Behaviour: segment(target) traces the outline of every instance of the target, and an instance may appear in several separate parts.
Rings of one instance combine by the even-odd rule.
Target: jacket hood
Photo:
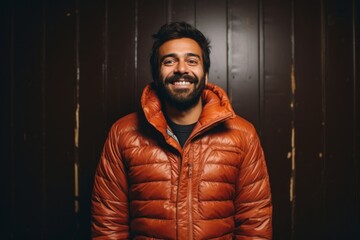
[[[228,119],[233,118],[236,116],[229,99],[227,95],[223,89],[216,85],[211,83],[207,83],[205,87],[204,91],[202,95],[203,109],[197,124],[194,129],[192,135],[193,135],[204,130],[204,129],[208,129]],[[141,99],[141,106],[143,110],[145,116],[148,122],[164,135],[165,139],[168,141],[170,137],[167,132],[167,124],[162,108],[162,104],[157,94],[156,88],[154,83],[150,83],[144,88]]]

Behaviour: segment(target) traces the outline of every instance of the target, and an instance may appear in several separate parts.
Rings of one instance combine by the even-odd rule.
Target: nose
[[[186,62],[183,60],[179,60],[177,66],[176,64],[175,73],[182,74],[188,73]]]

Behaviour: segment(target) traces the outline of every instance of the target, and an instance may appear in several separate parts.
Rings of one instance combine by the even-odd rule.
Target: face
[[[197,42],[189,38],[181,38],[179,39],[169,40],[159,47],[159,63],[160,73],[157,82],[158,89],[161,96],[170,106],[180,110],[187,110],[199,103],[201,95],[204,89],[207,79],[207,78],[204,72],[202,55],[202,51]]]

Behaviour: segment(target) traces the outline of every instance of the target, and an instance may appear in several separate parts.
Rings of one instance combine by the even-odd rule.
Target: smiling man
[[[201,108],[200,98],[205,86],[207,80],[204,72],[200,46],[193,40],[189,38],[183,38],[166,41],[159,49],[160,65],[160,76],[156,81],[159,92],[160,90],[160,95],[165,98],[165,103],[168,104],[167,108],[172,108],[183,111],[191,109],[195,107]]]
[[[248,122],[234,113],[226,93],[219,87],[208,82],[210,63],[210,43],[199,30],[184,22],[176,22],[163,25],[155,36],[150,60],[153,82],[145,87],[141,99],[141,111],[126,116],[118,120],[111,128],[96,173],[92,201],[92,223],[93,239],[250,239],[272,239],[272,207],[269,180],[264,155],[254,127]]]

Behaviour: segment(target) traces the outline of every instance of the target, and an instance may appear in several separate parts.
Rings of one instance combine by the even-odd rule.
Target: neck
[[[193,107],[189,109],[181,111],[177,109],[166,104],[166,113],[168,118],[173,122],[180,125],[189,125],[197,122],[201,114],[202,110],[202,103],[201,98],[198,103]]]

